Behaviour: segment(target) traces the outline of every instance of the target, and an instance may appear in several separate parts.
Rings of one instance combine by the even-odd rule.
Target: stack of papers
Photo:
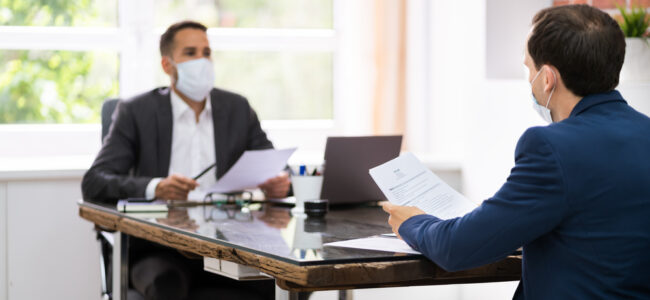
[[[138,212],[136,213],[149,212],[167,212],[168,210],[167,202],[163,200],[145,201],[130,201],[127,199],[119,200],[117,205],[118,211],[127,213],[131,213]]]
[[[372,237],[357,239],[328,243],[323,246],[328,246],[350,248],[370,250],[374,250],[390,252],[414,254],[422,254],[419,252],[414,250],[402,240],[395,237],[383,237],[376,236]]]

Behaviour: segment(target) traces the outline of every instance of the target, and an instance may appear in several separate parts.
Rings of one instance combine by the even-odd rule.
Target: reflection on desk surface
[[[420,255],[335,247],[323,247],[323,244],[338,241],[372,236],[392,232],[387,223],[387,215],[378,206],[360,206],[342,209],[333,209],[322,219],[307,218],[303,216],[292,216],[289,208],[276,206],[269,204],[250,205],[247,209],[213,206],[215,205],[170,208],[167,218],[147,218],[143,216],[127,216],[142,222],[164,227],[174,231],[186,233],[202,239],[267,256],[298,265],[330,264],[346,262],[381,261],[400,259],[422,259]],[[80,204],[94,207],[98,206],[89,202]],[[121,214],[112,208],[110,213]]]

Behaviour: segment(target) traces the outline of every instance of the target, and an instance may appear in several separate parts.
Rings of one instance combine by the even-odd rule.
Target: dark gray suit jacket
[[[143,197],[148,183],[153,177],[167,177],[170,164],[173,120],[169,88],[158,88],[124,101],[120,101],[113,116],[113,123],[100,151],[93,164],[83,177],[82,190],[84,199],[110,202],[129,197]],[[219,179],[246,150],[266,149],[274,147],[261,128],[257,115],[244,97],[233,93],[218,89],[213,89],[210,94],[215,140],[215,146],[217,165],[216,175]]]

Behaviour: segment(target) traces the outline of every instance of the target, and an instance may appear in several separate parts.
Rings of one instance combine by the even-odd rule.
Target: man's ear
[[[174,74],[175,70],[175,68],[171,60],[168,56],[162,56],[161,61],[161,65],[165,73],[171,76],[172,75]]]
[[[543,72],[545,73],[544,90],[545,92],[549,92],[554,88],[552,87],[557,87],[558,81],[558,77],[556,73],[557,72],[555,68],[554,67],[550,65],[546,65],[546,67]]]

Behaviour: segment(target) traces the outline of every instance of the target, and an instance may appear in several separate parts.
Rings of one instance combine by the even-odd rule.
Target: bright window
[[[184,19],[191,19],[199,21],[209,27],[269,28],[333,28],[333,5],[332,0],[228,0],[215,1],[194,0],[162,0],[157,2],[155,20],[157,27],[165,27],[174,22]]]
[[[80,26],[109,27],[117,25],[117,0],[67,0],[63,1],[21,0],[0,0],[0,25],[5,26]]]
[[[160,85],[168,85],[168,79],[162,73],[158,51],[158,40],[161,33],[171,23],[187,19],[196,19],[211,28],[208,32],[212,45],[217,87],[237,92],[246,96],[263,120],[297,120],[334,119],[334,73],[336,42],[334,27],[333,0],[305,0],[251,1],[231,0],[214,1],[196,0],[137,1],[127,0],[79,0],[57,1],[25,0],[0,0],[0,124],[25,123],[95,123],[99,121],[99,111],[103,99],[117,97],[127,98]]]
[[[295,53],[273,52],[215,52],[213,58],[216,69],[216,77],[217,85],[227,87],[246,96],[254,107],[258,110],[261,119],[332,119],[332,55],[328,53]]]
[[[118,57],[116,52],[86,52],[39,50],[32,51],[24,50],[6,50],[0,52],[0,123],[86,123],[99,122],[99,109],[103,100],[110,97],[115,97],[118,92]]]

